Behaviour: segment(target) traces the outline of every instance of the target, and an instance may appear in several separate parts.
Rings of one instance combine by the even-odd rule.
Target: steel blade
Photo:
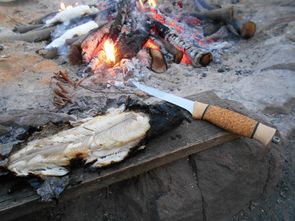
[[[144,85],[134,81],[131,82],[139,89],[149,94],[154,96],[171,103],[181,107],[187,110],[191,113],[193,113],[193,110],[194,102],[190,100],[171,94],[158,90],[158,89],[147,86]]]

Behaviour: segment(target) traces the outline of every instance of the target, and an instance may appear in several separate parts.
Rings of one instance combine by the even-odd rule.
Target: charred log
[[[18,25],[14,27],[13,31],[19,33],[25,33],[32,30],[40,28],[44,25],[41,24],[34,24],[30,25]]]
[[[154,24],[158,31],[159,32],[159,36],[165,39],[173,45],[178,48],[180,48],[186,52],[189,56],[194,67],[205,66],[209,64],[212,60],[213,57],[211,53],[206,49],[199,45],[198,47],[195,46],[191,43],[182,39],[178,36],[177,32],[171,30],[166,26],[156,21],[152,24]]]
[[[174,62],[178,64],[180,63],[183,57],[184,53],[180,50],[175,47],[169,42],[163,38],[159,38],[164,47],[168,52],[174,56]]]
[[[122,34],[116,45],[117,52],[116,53],[116,62],[119,62],[121,59],[126,58],[130,59],[131,58],[135,56],[141,49],[148,39],[149,37],[149,32],[144,30],[136,30],[135,32],[127,34]],[[149,30],[148,27],[147,30]]]
[[[9,34],[0,35],[0,41],[19,41],[34,42],[38,42],[50,39],[51,33],[54,29],[54,27],[47,27],[47,28],[35,30],[33,30],[23,34],[17,34],[13,35]]]
[[[56,48],[53,48],[49,49],[42,49],[35,51],[44,58],[49,59],[53,59],[58,57],[58,49]]]
[[[153,71],[157,73],[162,73],[166,71],[168,67],[167,66],[165,59],[163,55],[160,51],[156,49],[150,48],[149,51],[151,58],[151,64],[150,69]]]
[[[246,39],[248,39],[254,36],[256,32],[256,24],[254,22],[250,21],[244,21],[236,19],[232,19],[228,24],[232,26],[228,29],[233,32],[235,32],[242,37]],[[232,31],[231,27],[235,30],[233,31]]]
[[[120,33],[123,26],[126,21],[128,14],[129,13],[131,4],[130,1],[126,0],[121,0],[119,4],[118,5],[118,12],[116,17],[110,28],[110,32],[109,37],[114,42],[116,41]]]

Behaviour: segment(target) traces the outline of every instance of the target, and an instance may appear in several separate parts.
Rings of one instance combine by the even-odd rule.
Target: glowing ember
[[[156,43],[151,39],[149,38],[147,42],[144,44],[143,48],[150,48],[160,50],[160,49]]]
[[[148,0],[148,5],[149,3],[150,7],[155,8],[157,4],[156,5],[156,0]]]
[[[112,40],[109,39],[105,41],[104,46],[104,50],[106,54],[106,57],[107,61],[115,63],[115,51],[114,42],[113,44]]]

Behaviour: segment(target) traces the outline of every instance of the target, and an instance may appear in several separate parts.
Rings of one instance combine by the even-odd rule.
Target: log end
[[[245,22],[241,27],[240,30],[240,34],[243,38],[248,39],[254,36],[256,31],[256,25],[255,23],[251,21],[249,21]]]
[[[213,59],[213,57],[211,53],[209,52],[205,53],[203,53],[199,59],[199,63],[203,66],[207,66]]]
[[[168,68],[164,57],[160,51],[156,49],[150,48],[149,51],[150,55],[152,59],[150,69],[155,72],[158,73],[162,73],[166,71],[167,69]]]
[[[181,61],[183,57],[184,53],[181,51],[178,52],[178,53],[174,55],[174,62],[177,64],[179,64]]]

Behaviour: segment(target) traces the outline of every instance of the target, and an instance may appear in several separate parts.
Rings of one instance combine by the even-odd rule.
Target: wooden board
[[[100,170],[95,172],[91,172],[87,171],[82,168],[72,171],[71,177],[78,177],[82,182],[76,185],[69,187],[58,200],[63,201],[94,190],[110,185],[119,181],[133,177],[153,169],[190,155],[227,142],[238,138],[237,136],[228,133],[206,122],[194,120],[190,122],[185,122],[179,127],[156,138],[149,142],[145,149],[139,151],[121,163]],[[7,182],[0,184],[0,214],[1,220],[6,220],[15,218],[51,205],[51,203],[47,203],[41,202],[37,194],[32,190],[29,187],[20,191],[17,191],[11,194],[7,194]],[[201,96],[200,101],[208,101],[217,97],[213,94],[209,93]],[[225,103],[219,100],[220,105]]]

